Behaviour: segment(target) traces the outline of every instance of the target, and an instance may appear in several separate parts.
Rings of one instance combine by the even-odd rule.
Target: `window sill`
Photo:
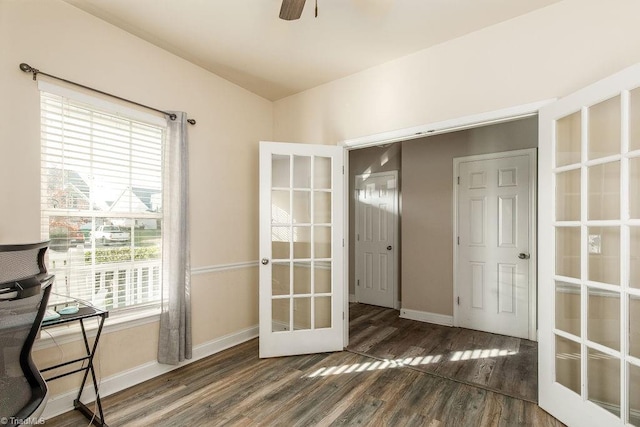
[[[161,308],[158,306],[153,306],[144,308],[129,310],[125,310],[113,313],[106,319],[103,328],[102,333],[109,333],[127,329],[159,321]],[[39,338],[34,342],[33,351],[36,351],[58,346],[69,343],[81,341],[82,337],[81,327],[79,322],[72,322],[62,325],[41,329],[39,333]],[[95,318],[85,320],[85,328],[88,338],[95,337],[99,323],[99,318]]]

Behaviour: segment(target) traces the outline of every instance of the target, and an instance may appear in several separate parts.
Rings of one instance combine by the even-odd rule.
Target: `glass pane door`
[[[342,349],[343,324],[342,245],[342,151],[340,147],[318,146],[303,144],[261,143],[261,244],[262,262],[260,284],[260,345],[262,357]]]
[[[272,332],[330,328],[332,323],[331,284],[332,256],[331,165],[332,157],[272,154],[271,225],[272,271]]]
[[[640,425],[640,242],[640,94],[639,89],[621,87],[602,97],[607,85],[602,82],[592,88],[586,88],[574,101],[570,96],[541,113],[541,171],[553,192],[540,195],[540,216],[551,215],[548,229],[541,225],[539,244],[544,245],[546,237],[554,240],[553,254],[541,260],[540,280],[545,282],[545,287],[541,286],[540,395],[541,406],[568,423],[581,422],[612,425]],[[551,154],[543,155],[543,138],[549,138]],[[591,104],[583,102],[591,92],[595,101]],[[545,313],[551,306],[550,315],[554,320],[548,324]],[[610,84],[618,84],[625,79],[618,78]],[[539,188],[546,187],[542,179]],[[549,294],[547,283],[553,286]]]

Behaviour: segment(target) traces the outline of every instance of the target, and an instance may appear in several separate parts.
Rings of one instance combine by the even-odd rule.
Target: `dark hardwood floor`
[[[532,341],[460,328],[448,327],[400,318],[397,310],[363,304],[352,303],[349,310],[350,326],[350,336],[348,350],[380,359],[400,361],[411,368],[504,394],[521,399],[537,403],[537,343]]]
[[[258,339],[248,342],[183,367],[103,399],[106,422],[111,426],[336,426],[342,425],[395,426],[558,426],[562,424],[532,403],[480,388],[449,380],[400,365],[349,352],[340,352],[266,359],[258,359]],[[47,421],[48,426],[87,426],[87,420],[75,410]]]

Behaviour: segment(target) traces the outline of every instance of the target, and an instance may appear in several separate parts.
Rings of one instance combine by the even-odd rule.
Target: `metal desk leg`
[[[83,319],[80,319],[82,333],[88,358],[88,364],[83,376],[83,379],[76,400],[74,400],[74,407],[82,413],[97,426],[108,427],[108,426],[104,421],[104,415],[99,392],[98,384],[94,368],[93,361],[105,319],[105,316],[100,316],[100,321],[94,341],[93,347],[90,348],[89,343],[84,324]],[[93,382],[93,386],[96,396],[96,402],[98,409],[99,415],[90,410],[86,405],[81,402],[81,397],[89,372],[91,372]]]

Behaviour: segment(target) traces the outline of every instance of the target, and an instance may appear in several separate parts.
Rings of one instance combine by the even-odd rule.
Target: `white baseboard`
[[[156,361],[147,363],[103,379],[100,382],[100,394],[102,398],[186,365],[257,337],[259,333],[258,325],[233,333],[199,345],[193,348],[192,359],[184,361],[178,365],[167,365],[161,364]],[[73,402],[77,395],[79,389],[75,389],[66,393],[52,397],[48,401],[42,417],[48,419],[74,409]],[[82,399],[83,402],[91,402],[95,400],[95,395],[92,385],[88,384],[85,388]]]
[[[453,326],[453,316],[445,315],[434,313],[409,309],[401,308],[400,311],[400,317],[402,318],[424,322],[447,326]]]
[[[358,302],[355,294],[349,294],[349,303],[354,303]],[[399,310],[401,306],[401,301],[397,301],[395,306],[392,308]]]

